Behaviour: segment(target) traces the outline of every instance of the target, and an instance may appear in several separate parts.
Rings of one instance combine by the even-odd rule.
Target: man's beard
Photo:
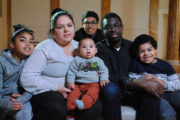
[[[109,45],[110,43],[110,46],[114,46],[115,45],[122,41],[122,37],[119,37],[115,38],[109,38],[108,41]]]

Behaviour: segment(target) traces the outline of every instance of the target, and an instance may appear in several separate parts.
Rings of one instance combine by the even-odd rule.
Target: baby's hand
[[[67,87],[72,90],[75,88],[75,84],[73,83],[69,83],[68,82]]]
[[[100,82],[100,86],[102,87],[111,82],[108,80],[103,80],[101,81]]]

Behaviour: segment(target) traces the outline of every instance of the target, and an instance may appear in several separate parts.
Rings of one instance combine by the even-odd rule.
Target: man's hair
[[[122,21],[119,15],[115,14],[117,13],[109,12],[111,13],[106,14],[102,17],[101,24],[102,29],[103,27],[103,23],[104,19],[115,18],[117,18],[123,26]]]
[[[99,22],[99,18],[96,12],[92,11],[88,11],[82,15],[82,22],[83,22],[85,18],[90,17],[94,17],[97,21],[98,22]]]

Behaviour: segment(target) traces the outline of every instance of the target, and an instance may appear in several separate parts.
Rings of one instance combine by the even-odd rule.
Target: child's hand
[[[153,78],[155,76],[148,74],[146,75],[144,75],[143,78],[145,80],[149,80]]]
[[[11,98],[9,99],[11,100],[13,104],[12,103],[12,108],[10,108],[14,111],[17,111],[22,109],[23,108],[23,104],[21,103],[19,103],[15,100],[17,99]]]
[[[101,81],[100,82],[100,86],[102,87],[111,82],[108,80],[103,80]]]
[[[69,83],[68,82],[67,87],[72,90],[75,88],[75,84],[73,83]]]
[[[67,98],[67,94],[71,92],[71,90],[67,88],[63,87],[61,87],[57,89],[57,92],[61,93],[64,98],[66,99]]]

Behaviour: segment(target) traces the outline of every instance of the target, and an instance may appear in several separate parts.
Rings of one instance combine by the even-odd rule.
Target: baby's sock
[[[75,118],[73,117],[67,117],[66,120],[75,120]]]
[[[76,100],[75,102],[77,107],[79,110],[83,110],[84,108],[84,104],[82,100]]]

